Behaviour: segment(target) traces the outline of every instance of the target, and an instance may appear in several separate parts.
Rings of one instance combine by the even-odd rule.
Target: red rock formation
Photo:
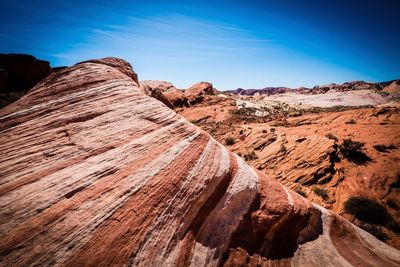
[[[145,95],[139,87],[136,76],[128,63],[113,57],[81,63],[53,74],[15,103],[0,111],[0,266],[46,265],[101,266],[182,266],[251,265],[282,266],[400,266],[400,252],[382,242],[338,216],[308,201],[246,165],[243,160],[226,149],[207,134],[158,101]]]
[[[185,90],[185,95],[187,98],[190,104],[193,105],[202,101],[205,95],[212,95],[216,94],[217,91],[214,89],[212,84],[207,82],[201,82],[196,84],[195,84]]]
[[[387,93],[394,94],[400,94],[400,80],[395,80],[397,81],[394,81],[387,86],[382,89],[382,91]]]
[[[146,80],[140,82],[141,88],[149,95],[159,100],[171,108],[181,107],[186,106],[186,107],[190,106],[184,92],[176,88],[175,86],[168,82],[162,81],[158,81]]]

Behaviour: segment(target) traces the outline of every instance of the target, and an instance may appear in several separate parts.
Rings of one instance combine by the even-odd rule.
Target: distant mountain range
[[[253,88],[249,89],[237,88],[239,89],[225,91],[225,93],[230,93],[238,95],[256,95],[254,94],[268,95],[281,94],[287,92],[296,92],[306,94],[318,94],[325,93],[330,90],[340,91],[340,92],[356,90],[384,90],[384,88],[391,85],[396,87],[400,86],[400,79],[396,79],[398,80],[394,80],[383,82],[373,83],[362,81],[356,81],[346,82],[342,84],[337,84],[333,83],[328,85],[315,86],[311,88],[303,87],[298,88],[278,87],[267,87],[259,89],[255,89]]]

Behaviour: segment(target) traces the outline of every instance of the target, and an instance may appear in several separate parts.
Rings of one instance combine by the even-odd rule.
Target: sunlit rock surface
[[[87,266],[215,266],[219,265],[314,266],[400,266],[400,252],[376,239],[343,219],[312,203],[252,169],[240,158],[226,149],[207,134],[157,100],[148,96],[139,86],[137,77],[128,63],[113,57],[81,63],[52,74],[16,102],[0,111],[0,266],[52,265]]]

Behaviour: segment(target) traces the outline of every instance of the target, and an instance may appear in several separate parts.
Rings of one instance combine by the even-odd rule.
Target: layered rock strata
[[[81,63],[52,74],[19,100],[0,111],[0,266],[46,265],[75,266],[219,266],[256,265],[277,266],[400,266],[400,252],[382,242],[338,216],[312,203],[251,168],[239,157],[226,149],[207,134],[157,100],[146,95],[140,87],[136,75],[128,63],[113,57]]]

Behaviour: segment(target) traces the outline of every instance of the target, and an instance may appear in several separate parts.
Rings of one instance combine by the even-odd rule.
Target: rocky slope
[[[296,266],[400,266],[400,252],[376,239],[371,235],[331,212],[310,202],[259,172],[254,171],[238,156],[230,152],[211,137],[160,102],[146,95],[140,87],[136,75],[128,63],[113,57],[81,63],[52,74],[18,101],[0,111],[0,266],[53,265],[84,266],[136,265],[141,266],[235,266],[239,265]]]
[[[313,201],[342,215],[365,228],[372,228],[379,238],[400,249],[400,167],[398,163],[400,158],[400,106],[396,103],[369,108],[355,109],[334,108],[300,112],[283,106],[272,106],[269,110],[255,105],[244,108],[235,104],[244,99],[219,99],[215,97],[213,101],[178,111],[185,117],[207,131],[219,141],[228,145],[229,149],[246,159],[249,164]],[[344,211],[345,204],[351,197],[365,196],[382,205],[395,220],[376,225],[360,221]],[[345,139],[350,139],[355,142],[361,142],[364,146],[354,154],[360,156],[356,159],[348,158],[340,150]]]

